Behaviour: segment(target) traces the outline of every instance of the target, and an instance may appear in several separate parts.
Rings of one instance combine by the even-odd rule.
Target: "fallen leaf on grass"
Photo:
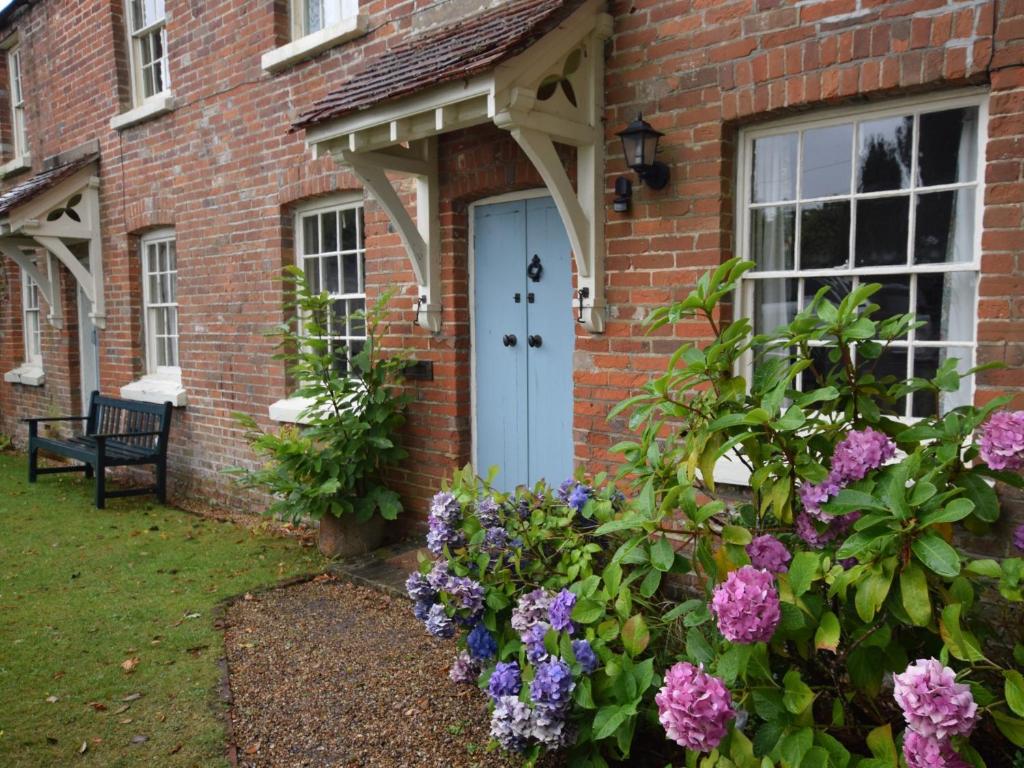
[[[131,702],[140,699],[143,695],[140,693],[131,693],[121,699],[122,702]]]
[[[131,674],[139,664],[140,659],[136,657],[132,657],[122,662],[120,666],[126,674]]]
[[[87,702],[87,705],[96,711],[107,711],[107,706],[105,703],[98,701]]]
[[[46,702],[51,703],[55,703],[59,701],[59,697],[52,695],[46,698]]]
[[[130,705],[124,704],[112,713],[116,715],[122,714],[130,709]]]
[[[83,741],[78,751],[80,755],[81,754],[84,754],[88,749],[88,743],[85,741]]]
[[[119,724],[125,725],[129,724],[133,722],[133,718],[129,717],[119,720]]]
[[[157,713],[156,716],[156,720],[161,723],[163,723],[166,719],[166,715],[163,713]]]
[[[183,744],[180,743],[176,745],[170,750],[169,751],[168,755],[173,755],[180,751],[183,747]]]
[[[244,752],[249,755],[255,755],[259,750],[260,746],[260,742],[256,742],[248,746],[244,750]]]
[[[148,736],[142,735],[141,734],[132,737],[131,742],[134,745],[139,745],[144,743],[148,741]]]

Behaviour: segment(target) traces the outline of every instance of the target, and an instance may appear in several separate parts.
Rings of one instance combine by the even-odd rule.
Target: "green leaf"
[[[807,592],[812,582],[820,576],[820,556],[817,552],[801,551],[794,556],[789,569],[788,576],[794,595],[799,596]]]
[[[1000,508],[998,497],[995,491],[985,480],[982,476],[972,473],[967,473],[957,479],[956,484],[963,488],[967,496],[975,505],[974,513],[976,517],[984,522],[993,523],[999,518]]]
[[[1013,744],[1019,747],[1024,747],[1024,720],[1017,718],[998,710],[991,710],[990,713],[998,728]]]
[[[912,543],[911,548],[916,557],[927,567],[938,575],[951,579],[960,573],[960,564],[959,557],[953,548],[935,532],[929,531]]]
[[[873,756],[887,766],[898,768],[898,753],[893,738],[891,725],[887,724],[877,727],[867,735],[867,744]]]
[[[967,563],[965,570],[970,573],[990,578],[999,579],[1002,575],[1002,569],[997,561],[990,559],[983,559],[981,560],[974,560]]]
[[[661,583],[663,574],[661,570],[656,570],[652,568],[648,571],[639,588],[640,595],[647,598],[652,597],[658,589]]]
[[[799,768],[805,756],[813,744],[814,732],[813,728],[805,727],[784,737],[780,743],[780,752],[785,768]]]
[[[595,740],[605,739],[613,734],[627,717],[627,711],[625,707],[618,705],[606,706],[600,708],[594,718],[593,725],[593,736]]]
[[[1008,669],[1004,671],[1004,693],[1008,706],[1013,712],[1019,716],[1024,717],[1024,676],[1017,670]]]
[[[799,671],[792,669],[785,674],[783,682],[784,686],[783,703],[786,709],[794,715],[799,715],[809,708],[814,701],[815,695],[811,689],[802,681]]]
[[[576,621],[582,624],[590,624],[602,617],[605,613],[605,609],[603,605],[594,600],[588,599],[581,599],[575,605],[572,612],[572,618]]]
[[[662,535],[650,548],[650,560],[653,567],[659,571],[666,572],[670,570],[673,564],[675,557],[675,551],[670,540],[666,537]]]
[[[644,618],[642,614],[635,614],[626,621],[622,628],[621,634],[624,648],[630,655],[635,657],[644,651],[647,647],[650,641],[650,634]]]
[[[902,604],[913,624],[917,626],[927,626],[932,619],[932,611],[927,581],[924,571],[912,561],[900,575],[900,588]]]
[[[602,577],[606,590],[609,595],[616,594],[618,591],[622,576],[622,566],[617,562],[612,562],[603,569]]]
[[[961,619],[962,603],[953,603],[943,608],[940,624],[940,634],[946,646],[954,657],[963,661],[974,662],[983,660],[984,656],[979,643],[972,633],[963,629],[961,625]]]
[[[840,624],[837,616],[832,611],[827,611],[822,616],[818,627],[815,633],[815,648],[818,650],[827,650],[835,653],[839,644],[840,634]]]
[[[832,499],[822,506],[823,511],[833,514],[846,514],[852,511],[858,511],[871,510],[889,512],[889,507],[869,494],[849,488],[844,488]]]
[[[710,664],[714,658],[715,654],[700,630],[696,628],[691,628],[687,634],[686,651],[687,655],[694,661],[705,664]]]
[[[953,500],[944,507],[928,513],[922,516],[920,520],[920,526],[924,527],[942,523],[956,522],[969,516],[973,511],[975,507],[974,503],[970,500],[965,498],[958,498]]]
[[[865,622],[870,622],[885,601],[891,588],[893,576],[892,566],[889,559],[881,564],[874,564],[868,569],[866,577],[856,586],[855,606],[858,616]]]
[[[728,525],[723,527],[722,534],[722,539],[728,543],[743,546],[749,544],[752,540],[752,536],[750,530],[742,526]]]

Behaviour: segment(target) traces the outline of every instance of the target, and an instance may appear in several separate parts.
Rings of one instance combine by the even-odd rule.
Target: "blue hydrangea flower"
[[[586,639],[572,640],[572,647],[574,656],[585,674],[590,675],[596,670],[599,664],[598,658],[592,647]]]
[[[574,739],[574,735],[566,720],[568,708],[564,706],[554,707],[538,703],[534,708],[532,713],[530,734],[532,738],[549,749],[556,750],[568,746]]]
[[[443,559],[439,559],[434,562],[431,570],[427,575],[427,581],[431,588],[438,592],[445,590],[447,584],[450,577],[447,561]]]
[[[529,500],[524,498],[519,500],[517,507],[517,511],[520,519],[523,520],[527,519],[530,515],[531,511],[531,506]]]
[[[444,591],[449,593],[454,600],[458,602],[460,607],[469,611],[475,616],[483,610],[484,598],[484,589],[480,583],[468,577],[450,577]]]
[[[440,603],[435,603],[429,610],[426,622],[426,629],[432,635],[439,638],[451,638],[455,632],[455,626],[451,619],[446,614],[444,605]]]
[[[549,622],[556,631],[565,631],[571,635],[575,631],[575,627],[571,620],[571,614],[577,599],[576,595],[567,589],[562,589],[551,602],[549,610]]]
[[[569,665],[562,659],[555,657],[549,661],[540,663],[536,667],[535,676],[530,687],[530,695],[533,702],[554,707],[568,706],[570,702],[570,697],[575,686]]]
[[[593,492],[589,487],[582,484],[577,484],[566,500],[568,505],[576,512],[580,513]]]
[[[523,752],[529,746],[532,734],[533,722],[532,713],[528,705],[520,701],[515,695],[506,695],[497,699],[492,714],[490,734],[506,751]]]
[[[481,624],[477,624],[471,631],[467,637],[467,647],[473,658],[480,660],[489,659],[497,655],[498,648],[496,640],[490,632]]]
[[[548,653],[545,644],[545,637],[550,627],[547,623],[542,622],[533,625],[520,637],[526,646],[526,653],[528,661],[532,664],[536,664],[548,660]]]
[[[476,509],[476,514],[481,524],[485,528],[490,528],[502,525],[500,513],[500,506],[496,500],[492,497],[486,497],[478,502]]]
[[[577,485],[576,479],[570,478],[562,482],[556,490],[555,495],[558,499],[567,504],[570,496],[570,495]]]
[[[484,544],[484,550],[495,553],[504,551],[507,547],[509,543],[508,533],[503,527],[491,527],[486,529]]]
[[[488,686],[488,693],[495,701],[505,696],[518,696],[521,688],[521,672],[517,662],[498,662],[492,674]]]
[[[429,513],[430,518],[439,520],[447,525],[452,526],[456,525],[460,521],[461,513],[461,507],[458,501],[453,494],[446,492],[439,492],[433,497]]]
[[[414,615],[416,619],[422,622],[426,622],[428,619],[430,610],[435,603],[432,601],[415,601],[413,609]]]
[[[433,602],[437,596],[437,591],[433,588],[428,580],[427,576],[418,572],[413,572],[409,576],[405,583],[407,592],[411,599],[418,602]]]
[[[446,545],[450,551],[458,549],[465,544],[465,537],[462,531],[454,525],[448,523],[441,519],[431,516],[428,520],[428,533],[426,539],[428,549],[437,557],[442,557]]]

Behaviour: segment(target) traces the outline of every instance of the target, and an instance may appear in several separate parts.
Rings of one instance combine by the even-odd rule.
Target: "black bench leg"
[[[85,476],[86,480],[93,479],[94,475],[94,470],[92,465],[87,463],[84,468]]]
[[[29,454],[28,483],[35,483],[37,479],[37,472],[38,450],[30,442]]]
[[[95,484],[95,505],[97,509],[105,509],[105,467],[102,461],[98,461],[95,470],[96,477]]]
[[[157,463],[155,468],[156,474],[156,493],[158,501],[162,504],[166,504],[167,500],[167,496],[166,489],[167,485],[166,480],[166,459],[162,459]]]

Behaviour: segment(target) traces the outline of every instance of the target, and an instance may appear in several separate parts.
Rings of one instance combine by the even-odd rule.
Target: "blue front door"
[[[484,476],[493,465],[500,469],[496,487],[506,490],[543,479],[555,485],[572,475],[572,359],[574,344],[574,321],[571,309],[571,246],[553,201],[546,197],[476,207],[474,222],[474,298],[476,469]]]

